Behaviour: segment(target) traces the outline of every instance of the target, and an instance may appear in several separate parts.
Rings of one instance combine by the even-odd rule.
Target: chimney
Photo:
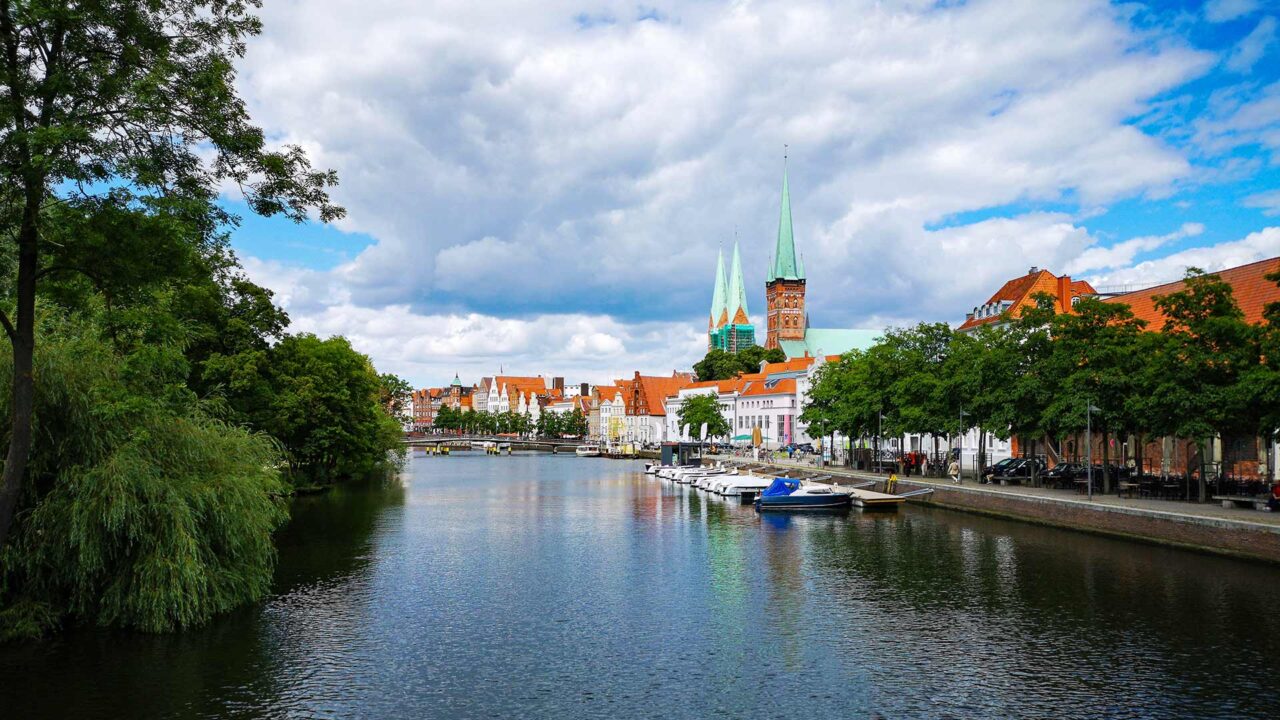
[[[1059,309],[1063,312],[1069,312],[1071,308],[1071,277],[1065,274],[1057,278],[1058,302]]]
[[[1028,274],[1034,274],[1038,273],[1040,269],[1039,268],[1038,266],[1031,266],[1031,267]]]

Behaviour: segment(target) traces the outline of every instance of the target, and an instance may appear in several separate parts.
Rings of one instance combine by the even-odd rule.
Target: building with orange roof
[[[625,404],[623,400],[623,388],[616,384],[593,387],[590,399],[591,407],[588,416],[588,433],[591,438],[605,442],[621,440],[625,432]]]
[[[606,410],[607,402],[601,402],[601,429],[609,440],[620,428],[623,441],[641,443],[661,442],[666,436],[666,397],[693,383],[692,374],[675,372],[668,376],[642,376],[637,370],[631,379],[619,379],[614,383],[619,390],[613,401],[613,407]],[[615,412],[619,400],[622,408],[621,425],[619,429]]]
[[[1057,312],[1068,312],[1079,297],[1096,295],[1095,289],[1086,281],[1071,279],[1069,275],[1057,276],[1047,270],[1032,266],[1027,274],[1007,281],[983,305],[974,307],[972,312],[967,313],[965,321],[957,327],[957,331],[968,332],[983,326],[998,324],[1019,317],[1025,308],[1034,307],[1036,296],[1042,293],[1052,296]]]
[[[1267,304],[1280,302],[1280,287],[1265,278],[1268,273],[1280,272],[1280,256],[1211,273],[1231,286],[1233,295],[1243,314],[1246,322],[1259,325],[1264,321],[1263,313]],[[1103,302],[1127,304],[1137,318],[1146,321],[1146,329],[1156,331],[1163,330],[1167,319],[1155,305],[1155,298],[1181,291],[1187,286],[1184,280],[1164,284],[1106,298]]]

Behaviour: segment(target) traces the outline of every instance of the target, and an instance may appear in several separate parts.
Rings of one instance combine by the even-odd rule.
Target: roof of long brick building
[[[1235,299],[1248,323],[1257,324],[1263,322],[1263,312],[1267,304],[1280,301],[1280,287],[1265,278],[1267,274],[1280,270],[1280,257],[1260,261],[1211,273],[1231,285]],[[1146,321],[1148,330],[1163,330],[1166,318],[1156,307],[1154,301],[1156,297],[1177,292],[1185,288],[1185,281],[1182,280],[1108,298],[1105,302],[1128,304],[1136,317]]]

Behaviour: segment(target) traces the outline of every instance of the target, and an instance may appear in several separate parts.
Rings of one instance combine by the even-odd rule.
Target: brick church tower
[[[782,192],[781,211],[774,258],[766,278],[767,332],[765,347],[770,349],[780,347],[780,341],[804,341],[808,323],[805,307],[805,294],[806,284],[803,264],[795,252],[787,173],[784,166],[784,179]]]

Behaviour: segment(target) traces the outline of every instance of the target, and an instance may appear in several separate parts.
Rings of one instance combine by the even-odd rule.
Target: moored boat
[[[581,445],[576,447],[575,454],[580,457],[599,457],[601,454],[601,448],[597,445],[589,444],[587,445]]]
[[[833,486],[819,483],[808,483],[800,480],[788,478],[775,478],[755,501],[754,505],[757,511],[783,510],[787,511],[804,510],[843,510],[851,507],[850,493],[836,490]]]

